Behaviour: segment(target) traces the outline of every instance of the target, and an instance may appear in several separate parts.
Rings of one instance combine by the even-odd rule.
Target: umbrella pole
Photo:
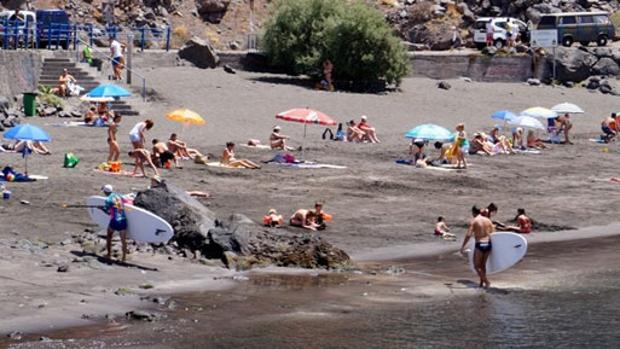
[[[304,163],[305,161],[305,142],[307,130],[307,123],[304,123],[304,133],[302,143],[302,154],[301,159]]]
[[[26,155],[24,159],[25,159],[25,174],[27,177],[28,173],[28,169],[27,164],[28,155]]]

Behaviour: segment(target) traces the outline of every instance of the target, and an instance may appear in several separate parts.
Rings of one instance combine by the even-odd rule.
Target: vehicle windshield
[[[488,22],[489,21],[477,21],[474,26],[475,29],[485,29]]]
[[[540,21],[538,25],[538,28],[543,29],[551,29],[556,28],[556,17],[552,16],[543,16]]]
[[[608,16],[604,15],[598,15],[594,17],[594,22],[597,24],[607,25],[609,24],[609,20]]]

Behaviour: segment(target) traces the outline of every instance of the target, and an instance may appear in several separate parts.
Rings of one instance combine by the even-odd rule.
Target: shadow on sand
[[[116,260],[111,260],[93,253],[89,253],[80,251],[71,251],[70,253],[78,257],[84,257],[88,256],[92,257],[96,257],[98,262],[108,265],[113,266],[119,266],[127,268],[135,268],[140,270],[151,271],[158,271],[158,269],[139,265],[134,263],[124,262]]]

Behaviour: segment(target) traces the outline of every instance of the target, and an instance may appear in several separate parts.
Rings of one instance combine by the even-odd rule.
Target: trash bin
[[[35,92],[27,92],[23,93],[23,104],[25,116],[30,117],[35,116],[36,114],[36,101],[37,93]]]

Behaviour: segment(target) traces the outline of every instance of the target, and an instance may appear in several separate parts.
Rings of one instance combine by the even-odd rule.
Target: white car
[[[16,34],[22,44],[26,38],[26,33],[29,42],[34,42],[35,38],[34,37],[36,25],[36,16],[34,11],[19,11],[18,16],[15,11],[10,10],[0,11],[0,43],[3,43],[4,38],[6,37],[8,42],[15,42]]]
[[[474,26],[474,42],[478,48],[482,49],[486,46],[487,38],[487,24],[490,22],[493,27],[493,45],[498,48],[504,47],[508,42],[507,28],[508,22],[511,22],[516,29],[517,29],[522,41],[526,42],[529,41],[528,27],[527,24],[520,20],[514,18],[504,17],[491,18],[491,17],[478,18]]]

